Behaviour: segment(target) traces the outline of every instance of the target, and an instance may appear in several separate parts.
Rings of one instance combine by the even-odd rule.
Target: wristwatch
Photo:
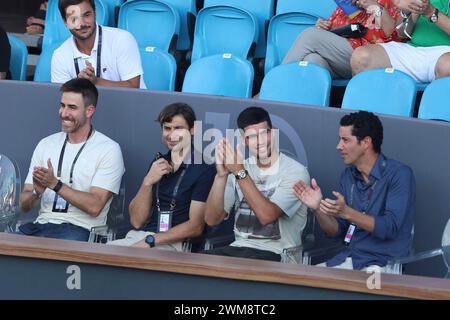
[[[436,23],[438,20],[439,15],[439,11],[436,7],[432,15],[430,16],[429,21],[433,23]]]
[[[39,200],[42,196],[42,192],[41,194],[37,193],[37,190],[36,192],[35,188],[32,189],[32,194],[38,198]]]
[[[379,6],[376,7],[378,8],[374,11],[374,15],[377,17],[381,17],[383,11],[383,7]]]
[[[150,234],[151,235],[146,236],[145,241],[150,247],[151,248],[155,247],[155,238],[154,236]]]
[[[244,169],[240,169],[242,170],[239,170],[235,176],[237,180],[240,180],[246,178],[248,174],[248,171]]]
[[[58,181],[54,188],[53,189],[54,192],[57,193],[59,192],[63,185],[64,184],[60,181],[62,180],[58,180]]]

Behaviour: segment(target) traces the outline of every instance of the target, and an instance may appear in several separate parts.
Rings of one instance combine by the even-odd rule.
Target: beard
[[[95,32],[96,29],[92,27],[88,26],[81,26],[80,29],[75,30],[75,29],[70,30],[71,33],[76,39],[81,40],[86,40],[90,38]],[[91,27],[91,31],[85,34],[80,32],[81,31],[90,29]]]

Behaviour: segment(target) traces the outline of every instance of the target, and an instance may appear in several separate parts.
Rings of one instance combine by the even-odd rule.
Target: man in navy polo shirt
[[[384,267],[390,259],[404,256],[408,254],[415,215],[415,179],[411,168],[397,161],[388,158],[380,151],[383,138],[383,128],[379,118],[372,113],[361,111],[344,116],[340,122],[338,149],[347,167],[341,175],[339,192],[333,191],[334,199],[323,199],[321,191],[316,181],[312,178],[311,187],[300,180],[294,187],[294,192],[300,200],[315,212],[317,220],[326,234],[343,240],[346,245],[344,250],[326,262],[326,266],[333,267],[360,270],[375,266]]]
[[[125,239],[110,242],[110,244],[123,245],[130,245],[147,248],[155,247],[180,251],[184,240],[194,238],[202,234],[204,227],[205,204],[216,173],[215,166],[202,163],[194,163],[194,149],[192,145],[192,136],[194,132],[195,113],[189,105],[182,103],[175,103],[165,107],[161,112],[157,120],[162,128],[162,140],[169,150],[165,155],[158,153],[153,161],[147,174],[144,178],[138,193],[131,202],[129,208],[131,223],[138,230],[133,230],[128,233]]]

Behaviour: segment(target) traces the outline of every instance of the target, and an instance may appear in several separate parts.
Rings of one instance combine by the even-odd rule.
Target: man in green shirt
[[[397,29],[398,36],[405,39],[409,39],[408,43],[394,42],[364,46],[355,50],[351,58],[352,72],[356,74],[368,69],[383,68],[391,67],[409,74],[418,82],[430,82],[436,78],[450,76],[450,0],[397,0],[397,5],[408,17]]]

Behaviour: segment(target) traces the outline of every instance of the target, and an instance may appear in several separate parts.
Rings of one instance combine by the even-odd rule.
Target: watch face
[[[153,235],[149,235],[145,238],[145,242],[151,247],[154,247],[155,243],[155,240]]]
[[[242,170],[238,172],[238,175],[240,179],[241,179],[245,178],[247,174],[245,170]]]
[[[430,18],[431,22],[435,23],[436,21],[437,23],[438,18],[439,17],[435,14],[433,14]]]

